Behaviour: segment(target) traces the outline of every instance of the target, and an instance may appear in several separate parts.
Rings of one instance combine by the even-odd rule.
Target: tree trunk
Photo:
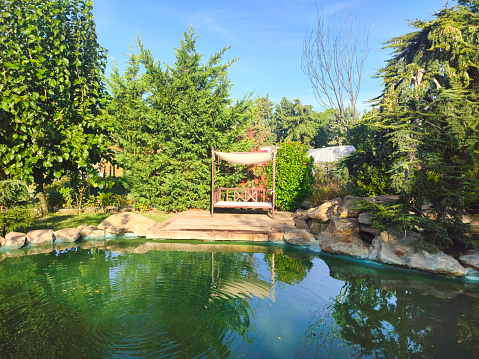
[[[48,204],[44,191],[44,177],[43,173],[39,170],[34,171],[35,191],[36,195],[36,199],[38,199],[38,208],[42,217],[48,215],[49,211]]]

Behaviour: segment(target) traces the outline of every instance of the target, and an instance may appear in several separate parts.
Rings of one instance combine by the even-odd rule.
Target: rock
[[[314,219],[319,219],[324,222],[329,221],[330,218],[334,215],[336,215],[339,209],[342,202],[341,198],[337,198],[330,201],[328,201],[317,207],[308,214],[308,217]]]
[[[89,225],[84,227],[80,230],[80,235],[86,239],[102,239],[106,238],[108,234],[107,232],[103,230],[99,230],[96,226]]]
[[[97,208],[93,207],[86,207],[83,209],[83,213],[96,213],[98,211]]]
[[[27,242],[28,244],[37,245],[45,245],[52,244],[55,240],[55,236],[53,230],[49,229],[40,229],[38,230],[33,230],[28,232],[27,235]]]
[[[9,247],[13,249],[17,249],[22,247],[25,245],[26,241],[26,236],[28,236],[24,233],[16,232],[10,232],[6,234],[5,238],[5,242],[4,247]]]
[[[358,222],[361,224],[367,225],[371,225],[372,221],[372,216],[370,214],[366,213],[360,213],[358,217]]]
[[[310,208],[308,209],[299,209],[293,214],[293,218],[297,218],[303,220],[309,218],[309,214],[316,209],[314,208]]]
[[[323,230],[323,225],[320,221],[316,220],[312,220],[310,224],[309,229],[314,235],[321,233],[324,229]]]
[[[67,215],[76,214],[79,212],[75,209],[71,208],[62,208],[57,211],[58,214]]]
[[[300,229],[304,229],[309,230],[309,227],[305,221],[301,219],[297,218],[295,218],[294,221],[296,228]]]
[[[292,215],[293,218],[298,218],[298,217],[302,219],[303,214],[305,211],[306,210],[300,208],[296,210]]]
[[[357,218],[360,213],[360,211],[355,207],[357,206],[353,199],[347,200],[345,199],[343,203],[339,209],[338,212],[339,217],[348,218]],[[347,196],[350,197],[352,196]]]
[[[111,233],[119,234],[129,232],[135,233],[138,237],[145,237],[148,229],[154,226],[157,222],[151,219],[135,213],[126,212],[124,213],[117,213],[113,215],[106,219],[98,225],[98,229],[104,230]]]
[[[475,270],[479,270],[479,251],[474,251],[463,255],[459,257],[459,261],[467,266],[472,268]]]
[[[373,202],[377,204],[384,204],[396,201],[400,198],[399,197],[398,195],[379,195],[381,196],[371,197],[373,198]]]
[[[391,264],[424,271],[435,273],[461,277],[465,276],[466,270],[460,265],[458,261],[442,252],[432,253],[422,250],[417,251],[413,248],[412,243],[420,239],[420,234],[411,231],[407,231],[405,238],[403,234],[380,232],[373,240],[372,249],[369,258],[374,259],[386,264]]]
[[[469,224],[473,222],[474,220],[474,218],[470,215],[467,214],[462,216],[462,222],[465,224]]]
[[[308,230],[302,229],[294,229],[296,230],[286,231],[284,235],[284,239],[287,243],[295,245],[302,245],[307,244],[314,241],[315,239],[314,235]]]
[[[331,217],[331,221],[329,226],[328,229],[331,233],[340,232],[348,232],[355,231],[357,228],[358,224],[359,224],[357,219],[355,218],[349,218]]]
[[[347,234],[331,233],[324,232],[316,235],[320,247],[323,251],[336,254],[341,254],[359,258],[368,258],[369,254],[369,247],[366,243],[362,241],[358,234],[354,233]]]
[[[5,245],[6,239],[4,237],[0,236],[0,247],[6,246]]]
[[[66,229],[62,229],[58,231],[55,232],[56,241],[70,242],[74,242],[80,239],[81,237],[81,229],[75,228],[68,228]]]

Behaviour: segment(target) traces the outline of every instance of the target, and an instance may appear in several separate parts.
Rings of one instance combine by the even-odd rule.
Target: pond
[[[56,245],[52,248],[29,248],[0,255],[0,358],[116,358],[133,357],[156,358],[168,357],[187,358],[205,357],[216,358],[299,358],[398,357],[474,358],[479,356],[479,284],[381,267],[377,268],[287,245],[266,245],[238,243],[208,244],[192,241],[181,243],[139,240],[118,240],[107,242],[83,242],[78,246]]]

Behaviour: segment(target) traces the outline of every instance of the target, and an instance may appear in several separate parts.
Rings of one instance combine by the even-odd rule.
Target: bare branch
[[[317,24],[306,33],[303,47],[302,68],[312,85],[318,103],[325,109],[334,109],[338,115],[338,121],[345,131],[351,143],[354,144],[349,128],[346,113],[348,108],[352,110],[353,121],[356,121],[356,104],[358,97],[366,59],[370,51],[372,42],[371,31],[372,21],[367,24],[361,24],[354,19],[353,14],[345,9],[344,17],[332,16],[328,22],[322,11],[317,8]]]

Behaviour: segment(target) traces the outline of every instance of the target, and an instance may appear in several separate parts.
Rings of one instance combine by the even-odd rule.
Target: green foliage
[[[359,210],[368,212],[372,217],[372,227],[381,231],[386,231],[392,228],[400,232],[402,232],[413,229],[418,223],[418,218],[414,214],[410,214],[409,209],[401,203],[394,203],[380,204],[364,201],[359,201],[356,206]]]
[[[335,164],[314,164],[313,173],[313,193],[310,199],[313,207],[320,205],[324,202],[339,197],[343,197],[350,194],[350,186],[349,177],[347,169],[342,166],[338,166]]]
[[[230,82],[227,76],[227,69],[236,59],[223,64],[222,59],[227,47],[212,56],[203,64],[196,48],[197,37],[191,28],[180,41],[180,47],[176,49],[176,62],[163,68],[160,62],[155,60],[138,39],[139,55],[130,55],[127,69],[123,77],[116,70],[108,81],[113,98],[108,111],[118,125],[113,136],[120,150],[116,155],[117,161],[127,172],[128,189],[135,198],[144,203],[153,203],[159,208],[169,211],[179,211],[191,208],[208,208],[210,203],[210,185],[211,147],[225,151],[244,151],[250,148],[251,142],[243,140],[248,126],[247,117],[247,101],[243,100],[233,104],[229,96]],[[222,171],[223,176],[217,179],[219,183],[231,185],[239,180],[238,175],[229,175],[230,171]]]
[[[473,175],[478,163],[479,135],[479,61],[477,29],[479,25],[479,15],[473,2],[462,1],[460,6],[445,8],[435,14],[435,18],[427,22],[417,20],[410,23],[417,31],[389,40],[386,47],[393,50],[393,56],[379,73],[384,82],[384,91],[375,101],[376,107],[368,113],[361,126],[365,128],[361,148],[345,160],[352,178],[362,195],[389,192],[401,193],[401,200],[406,212],[413,208],[420,209],[424,203],[431,203],[434,210],[432,218],[422,218],[419,225],[423,230],[423,238],[430,243],[444,248],[453,246],[459,248],[474,246],[467,234],[467,226],[462,224],[462,217],[469,205],[479,200],[477,177]]]
[[[362,168],[359,168],[354,174],[353,178],[355,185],[355,189],[354,193],[359,196],[366,197],[370,197],[379,195],[386,194],[389,187],[389,177],[384,168],[379,168],[363,164]]]
[[[30,204],[31,204],[32,198],[24,182],[16,180],[6,180],[4,181],[0,181],[0,229],[2,236],[5,236],[7,232],[13,231],[17,228],[25,227],[30,223],[33,217],[33,210]]]
[[[319,147],[325,144],[326,139],[325,128],[329,121],[329,112],[321,113],[315,112],[310,104],[303,106],[300,101],[296,99],[292,101],[283,96],[279,105],[276,106],[272,123],[272,129],[276,136],[277,143],[284,141],[299,141],[309,147]]]
[[[271,272],[273,270],[278,281],[291,285],[297,284],[301,282],[306,276],[314,264],[309,259],[295,258],[291,258],[284,255],[265,254],[265,261],[269,264]]]
[[[11,207],[15,205],[27,204],[31,202],[31,195],[28,190],[25,184],[18,180],[5,180],[0,182],[0,208],[7,208]]]
[[[73,204],[73,200],[72,193],[73,191],[71,187],[63,187],[58,191],[60,192],[62,196],[66,207],[68,208],[72,208]]]
[[[289,211],[293,211],[300,207],[302,201],[310,197],[313,190],[313,159],[307,156],[307,147],[303,144],[299,142],[283,142],[278,150],[276,158],[276,191],[275,196],[276,205],[283,210]],[[268,168],[269,178],[270,184],[272,179],[272,172],[270,169],[273,163],[269,163]]]
[[[269,146],[274,145],[276,141],[276,137],[272,130],[274,111],[274,103],[269,98],[268,94],[262,97],[258,96],[255,100],[250,100],[248,108],[252,119],[251,125],[248,129],[248,137],[254,140],[253,148],[259,148],[262,146]]]
[[[364,201],[357,202],[357,208],[372,215],[372,227],[382,231],[395,230],[399,232],[405,232],[409,230],[419,231],[421,235],[421,239],[418,243],[414,243],[415,247],[419,249],[424,249],[433,252],[437,250],[453,251],[453,249],[474,248],[476,245],[473,237],[466,235],[467,231],[466,225],[452,217],[442,219],[438,219],[434,212],[429,214],[427,218],[421,213],[415,213],[411,207],[402,203],[390,203],[382,205]]]
[[[98,45],[92,11],[92,2],[87,0],[61,0],[55,1],[33,0],[10,0],[2,3],[0,7],[0,117],[0,177],[16,178],[36,183],[38,191],[43,191],[42,185],[69,172],[75,172],[99,161],[101,152],[106,148],[106,133],[109,122],[100,115],[106,96],[102,82],[102,77],[106,63],[106,51]]]

